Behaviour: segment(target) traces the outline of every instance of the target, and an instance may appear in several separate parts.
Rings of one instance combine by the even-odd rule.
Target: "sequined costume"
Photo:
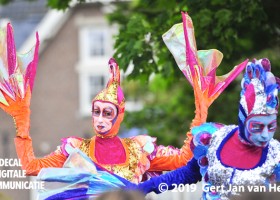
[[[185,166],[174,171],[158,177],[155,177],[137,186],[128,184],[127,188],[136,188],[141,190],[146,193],[153,191],[159,193],[159,187],[161,183],[165,183],[168,189],[173,189],[174,185],[195,183],[202,178],[203,184],[203,199],[211,200],[216,199],[228,199],[234,195],[240,195],[240,192],[248,191],[251,186],[265,186],[269,189],[269,184],[273,184],[280,181],[280,142],[272,138],[276,129],[276,120],[273,120],[278,112],[278,99],[279,79],[272,74],[269,59],[260,59],[248,63],[244,77],[241,83],[242,87],[239,111],[239,125],[232,125],[228,126],[217,123],[207,123],[192,128],[193,139],[191,145],[194,154],[194,158]],[[257,135],[261,135],[260,140],[253,140],[250,134],[249,129],[256,131],[261,130]],[[262,124],[257,121],[253,121],[252,127],[249,122],[254,117],[257,119],[269,120],[267,124]],[[239,186],[244,186],[244,191],[236,188]]]
[[[198,131],[195,135],[196,141],[203,134],[208,134],[212,135],[210,144],[199,147],[201,143],[197,145],[194,151],[201,152],[194,155],[197,159],[200,166],[200,171],[206,188],[213,186],[224,186],[222,191],[221,189],[218,194],[214,192],[205,192],[203,195],[204,199],[219,199],[217,198],[228,199],[230,196],[238,194],[238,191],[230,189],[240,185],[246,186],[258,185],[256,186],[267,185],[276,181],[275,175],[280,172],[275,171],[278,164],[279,166],[280,156],[280,144],[277,140],[273,139],[268,144],[261,152],[262,153],[257,162],[253,166],[245,167],[252,164],[248,161],[244,161],[250,159],[246,155],[245,151],[251,151],[252,146],[248,146],[240,141],[238,137],[239,132],[238,127],[233,125],[229,126],[220,126],[218,129],[216,124],[212,124],[204,124],[193,131]],[[223,152],[224,148],[237,148],[236,145],[243,149],[239,151],[239,157],[232,156],[231,159],[237,159],[239,162],[248,163],[241,167],[236,165],[230,167],[231,163],[224,163],[225,156],[229,155],[228,151],[225,155]],[[207,149],[207,153],[203,153],[196,148],[203,148]],[[209,127],[214,131],[213,133],[209,132]],[[251,152],[255,153],[259,149],[255,149]],[[230,139],[235,142],[231,144]],[[224,146],[228,144],[228,147]]]

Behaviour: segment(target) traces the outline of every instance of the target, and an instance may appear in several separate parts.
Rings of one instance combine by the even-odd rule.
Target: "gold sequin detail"
[[[129,153],[129,162],[127,166],[118,165],[108,166],[112,169],[109,171],[113,171],[116,174],[128,180],[133,182],[138,183],[138,179],[139,173],[137,170],[139,170],[138,168],[138,164],[140,161],[143,154],[143,150],[138,143],[129,138],[125,138],[124,141],[127,146]]]
[[[138,166],[142,156],[145,155],[142,148],[141,147],[137,142],[129,138],[124,138],[126,139],[122,139],[127,147],[129,153],[128,157],[129,157],[128,163],[126,164],[113,164],[109,165],[97,163],[100,165],[104,168],[132,182],[138,183],[139,181],[139,176],[142,175]],[[89,156],[90,143],[92,139],[83,139],[82,143],[79,148],[82,151],[88,156]]]
[[[91,140],[92,139],[83,139],[83,140],[79,148],[82,152],[84,152],[89,158],[89,148]]]
[[[112,103],[116,105],[120,105],[118,106],[123,107],[125,102],[125,100],[124,98],[120,104],[118,101],[117,93],[118,87],[118,82],[113,82],[113,83],[109,85],[106,89],[102,90],[94,99],[94,101],[100,100],[103,101],[107,101]]]

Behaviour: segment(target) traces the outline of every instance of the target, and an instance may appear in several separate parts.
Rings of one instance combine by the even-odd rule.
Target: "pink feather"
[[[248,115],[250,114],[253,109],[255,102],[255,93],[254,86],[251,84],[249,84],[246,89],[245,96],[246,101],[248,110]]]

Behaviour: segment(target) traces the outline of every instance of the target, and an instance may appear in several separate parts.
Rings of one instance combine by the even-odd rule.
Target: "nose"
[[[261,138],[265,141],[267,141],[269,137],[268,129],[267,126],[265,126],[261,135]]]
[[[103,121],[103,117],[101,113],[98,117],[98,120],[96,121],[101,122]]]

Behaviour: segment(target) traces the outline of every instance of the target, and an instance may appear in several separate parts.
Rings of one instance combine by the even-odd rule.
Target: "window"
[[[95,56],[104,56],[105,54],[105,33],[104,35],[103,31],[95,30],[90,29],[88,32],[89,42],[89,53],[90,57]]]
[[[82,61],[91,60],[97,58],[110,56],[111,53],[112,55],[112,44],[110,44],[111,40],[109,36],[109,29],[103,26],[86,26],[81,28],[79,36],[80,38],[80,57]]]

